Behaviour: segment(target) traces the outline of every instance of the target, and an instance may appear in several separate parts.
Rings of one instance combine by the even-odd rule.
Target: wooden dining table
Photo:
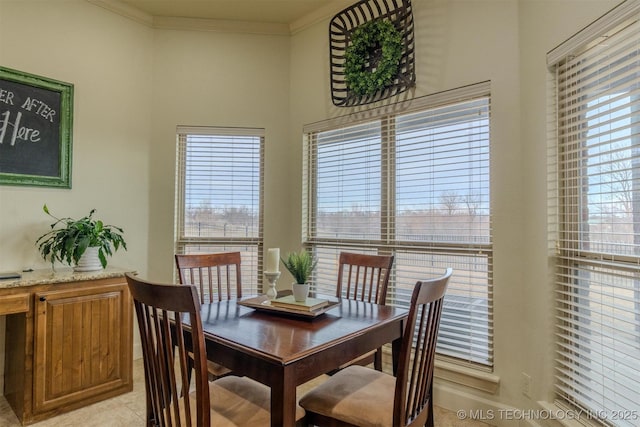
[[[392,352],[395,366],[399,352],[404,322],[408,311],[401,308],[345,299],[337,300],[335,305],[322,314],[312,318],[271,312],[244,306],[233,300],[210,303],[200,306],[208,359],[231,369],[235,375],[246,376],[271,387],[271,426],[294,426],[297,402],[296,387],[387,343],[392,343]]]

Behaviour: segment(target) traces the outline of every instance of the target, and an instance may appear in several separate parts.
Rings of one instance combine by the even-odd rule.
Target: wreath
[[[351,36],[351,43],[345,51],[345,82],[349,90],[360,96],[373,94],[391,84],[398,74],[399,64],[402,54],[402,37],[393,24],[387,20],[377,20],[367,22],[355,29]]]

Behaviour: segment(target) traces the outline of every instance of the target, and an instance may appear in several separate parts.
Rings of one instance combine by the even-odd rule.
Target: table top
[[[321,315],[313,318],[294,317],[280,313],[259,310],[239,304],[234,300],[203,304],[201,308],[201,317],[207,348],[207,356],[213,361],[228,367],[239,376],[247,376],[271,387],[271,426],[294,426],[296,409],[296,386],[334,369],[367,352],[391,342],[395,361],[401,341],[403,326],[408,310],[396,307],[378,305],[355,300],[341,299],[339,303]]]
[[[260,311],[237,304],[235,300],[225,301],[202,305],[201,314],[204,332],[207,338],[235,348],[242,351],[254,353],[274,364],[287,365],[305,357],[309,354],[321,352],[325,349],[350,340],[372,328],[378,328],[388,323],[393,323],[407,316],[408,309],[380,305],[358,301],[343,299],[337,305],[323,314],[313,319],[290,317],[285,315]]]

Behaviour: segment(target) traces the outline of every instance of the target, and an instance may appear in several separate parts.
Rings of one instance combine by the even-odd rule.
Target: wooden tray
[[[255,310],[284,315],[304,318],[311,319],[315,318],[323,314],[337,305],[341,302],[334,299],[327,298],[328,304],[316,310],[312,311],[297,310],[281,307],[271,306],[269,298],[265,295],[261,295],[254,297],[246,298],[238,301],[237,304],[255,309]]]

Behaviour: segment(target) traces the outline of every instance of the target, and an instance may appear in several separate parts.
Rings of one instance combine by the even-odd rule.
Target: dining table
[[[271,426],[295,426],[295,415],[297,403],[296,387],[319,376],[334,370],[354,359],[391,342],[394,371],[401,344],[403,328],[408,313],[408,309],[348,299],[327,298],[331,303],[316,315],[305,313],[286,313],[270,310],[267,295],[238,300],[234,299],[202,304],[201,315],[208,359],[232,370],[235,375],[248,377],[271,387]],[[247,300],[258,304],[244,305]]]

